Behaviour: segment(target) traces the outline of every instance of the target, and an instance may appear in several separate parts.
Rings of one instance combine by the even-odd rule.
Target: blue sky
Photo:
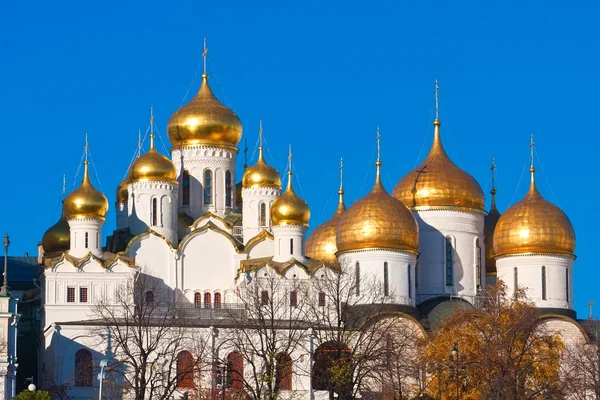
[[[256,146],[258,119],[263,118],[268,162],[284,171],[288,144],[293,144],[297,191],[310,203],[312,228],[334,213],[339,158],[344,156],[346,200],[351,203],[368,192],[374,178],[375,129],[381,127],[384,184],[390,192],[398,180],[424,158],[431,143],[434,111],[433,85],[436,78],[440,81],[440,113],[444,145],[455,162],[472,174],[488,194],[490,158],[496,157],[498,202],[502,212],[526,193],[529,134],[534,133],[538,158],[538,188],[547,199],[560,205],[573,222],[577,233],[577,257],[574,276],[576,309],[585,318],[589,299],[600,303],[597,287],[600,276],[593,253],[598,217],[594,205],[598,191],[593,172],[597,164],[599,91],[600,51],[597,3],[552,1],[498,2],[465,1],[313,2],[182,1],[178,2],[5,2],[0,8],[0,113],[2,140],[0,163],[4,184],[0,204],[0,230],[11,234],[11,254],[34,253],[43,233],[57,218],[63,173],[67,175],[68,191],[72,190],[87,131],[92,155],[102,188],[111,204],[104,235],[113,230],[115,189],[124,175],[136,147],[138,129],[147,129],[150,106],[154,107],[157,126],[168,149],[165,125],[192,85],[188,98],[198,89],[203,37],[208,37],[210,82],[217,96],[240,116],[252,155]]]

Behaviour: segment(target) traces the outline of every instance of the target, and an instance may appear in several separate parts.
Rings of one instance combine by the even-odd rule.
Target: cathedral
[[[294,190],[291,150],[287,170],[282,173],[264,161],[261,125],[258,159],[242,171],[235,170],[243,126],[236,113],[222,104],[212,92],[206,70],[197,94],[170,117],[166,130],[171,146],[169,158],[155,149],[153,128],[149,134],[149,151],[136,157],[111,200],[92,185],[87,157],[84,162],[81,184],[64,198],[60,220],[46,231],[39,247],[42,299],[40,374],[59,384],[68,384],[75,399],[90,399],[100,383],[96,377],[75,376],[81,365],[97,365],[111,353],[110,343],[94,341],[88,333],[96,300],[110,297],[122,283],[141,273],[159,280],[182,304],[204,310],[225,309],[239,302],[237,288],[268,270],[281,280],[310,280],[340,272],[339,265],[351,271],[358,281],[371,277],[381,284],[381,300],[396,316],[425,334],[457,305],[475,306],[486,286],[502,279],[510,294],[520,287],[524,288],[549,327],[574,340],[582,335],[574,312],[572,277],[576,243],[574,228],[565,212],[544,198],[536,187],[532,142],[530,185],[525,196],[501,214],[496,206],[496,190],[492,183],[490,209],[486,209],[484,193],[479,183],[466,171],[456,166],[444,149],[442,123],[436,111],[429,154],[416,169],[407,171],[394,188],[385,188],[380,178],[381,156],[376,159],[377,175],[368,194],[347,207],[340,177],[338,207],[332,216],[309,233],[310,207]],[[284,387],[297,398],[323,398],[311,377],[311,357],[300,357],[304,364]],[[102,244],[104,223],[112,202],[117,225]],[[209,319],[193,318],[198,329],[212,329],[219,317],[214,312]],[[299,299],[289,296],[290,305]]]

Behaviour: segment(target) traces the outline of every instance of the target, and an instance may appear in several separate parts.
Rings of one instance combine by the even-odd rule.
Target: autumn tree
[[[518,291],[515,297],[507,297],[505,285],[501,284],[489,287],[477,308],[458,309],[442,323],[437,331],[432,333],[431,340],[424,346],[422,355],[428,363],[428,372],[432,379],[427,391],[429,395],[441,399],[480,399],[499,400],[558,399],[562,396],[559,375],[559,362],[564,345],[559,335],[545,330],[538,317],[537,310],[527,299],[524,291]]]

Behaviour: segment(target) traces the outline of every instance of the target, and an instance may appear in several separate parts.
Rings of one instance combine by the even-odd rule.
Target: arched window
[[[383,282],[384,296],[389,296],[389,278],[388,263],[386,262],[384,262],[383,271]]]
[[[292,372],[293,363],[291,358],[288,354],[281,353],[277,355],[276,364],[276,374],[277,386],[279,390],[292,390]]]
[[[475,265],[476,281],[475,279],[477,291],[478,289],[479,291],[482,287],[481,276],[482,278],[481,261],[482,257],[481,256],[481,248],[479,239],[477,238],[475,242]]]
[[[231,208],[232,204],[232,186],[231,173],[230,171],[226,171],[225,178],[225,187],[226,191],[225,198],[226,206]]]
[[[297,291],[291,291],[290,294],[290,306],[293,307],[297,307],[298,303],[298,295]]]
[[[412,277],[411,270],[412,268],[410,264],[408,266],[408,277],[407,275],[408,283],[408,296],[410,300],[412,297]]]
[[[514,289],[514,296],[517,297],[518,285],[518,268],[516,267],[514,267],[514,274],[513,278],[514,282],[513,281]]]
[[[244,362],[243,358],[239,352],[233,350],[227,357],[227,369],[226,386],[232,389],[239,390],[243,388],[244,378]]]
[[[356,262],[355,267],[355,292],[356,296],[360,296],[360,266],[359,262]]]
[[[84,238],[85,238],[84,244],[86,249],[89,248],[89,236],[88,232],[85,232]]]
[[[145,301],[146,303],[150,303],[154,302],[154,296],[153,291],[149,290],[150,291],[146,291],[145,296]]]
[[[259,209],[260,216],[259,214],[260,222],[260,226],[263,227],[267,226],[266,213],[266,204],[264,203],[260,203],[260,211]]]
[[[213,179],[213,174],[211,170],[207,169],[204,173],[204,204],[212,204],[212,197],[213,199],[212,193]]]
[[[211,308],[211,294],[209,293],[205,293],[204,296],[204,308]]]
[[[194,305],[197,307],[201,307],[202,299],[202,294],[198,292],[195,292],[194,295]]]
[[[262,291],[261,292],[261,303],[264,307],[265,306],[269,304],[269,295],[268,291],[264,290]]]
[[[157,200],[158,199],[154,198],[152,200],[152,212],[151,210],[152,218],[152,226],[157,226],[158,224],[158,207]]]
[[[75,386],[84,387],[91,387],[93,382],[93,361],[92,354],[86,349],[81,349],[76,352],[75,357]]]
[[[190,176],[189,171],[185,170],[183,171],[182,182],[182,205],[185,206],[189,206],[190,204]]]
[[[290,241],[290,254],[293,254],[294,253],[293,238],[291,238]]]
[[[446,282],[446,286],[453,286],[453,276],[454,256],[453,241],[452,237],[448,236],[445,240],[445,268]]]
[[[565,271],[565,287],[566,301],[569,302],[570,293],[569,286],[570,285],[569,280],[569,271],[567,268]]]
[[[326,303],[326,296],[324,292],[319,292],[318,297],[318,305],[321,307],[325,307]]]
[[[547,299],[546,286],[546,267],[542,265],[541,272],[542,291],[542,300],[546,300]]]
[[[214,308],[221,308],[222,299],[221,298],[221,293],[217,292],[214,295]]]
[[[194,388],[194,359],[192,354],[188,351],[181,351],[178,355],[176,365],[177,374],[176,379],[178,388]]]

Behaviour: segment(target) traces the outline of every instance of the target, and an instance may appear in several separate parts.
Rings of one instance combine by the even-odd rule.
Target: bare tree
[[[562,371],[565,389],[570,399],[579,400],[600,400],[600,343],[599,339],[600,327],[600,323],[595,320],[589,320],[582,325],[588,336],[589,340],[577,341],[573,343],[568,343],[562,361]]]
[[[104,345],[110,344],[107,353],[111,353],[110,374],[116,375],[115,381],[132,397],[137,400],[148,399],[171,399],[179,387],[192,389],[186,380],[193,380],[194,371],[199,367],[206,348],[206,340],[197,333],[186,318],[185,309],[176,300],[173,292],[160,280],[144,273],[138,273],[129,281],[118,286],[114,293],[97,300],[93,309],[94,325],[91,329],[92,337],[102,338]],[[181,355],[188,355],[182,362]]]

